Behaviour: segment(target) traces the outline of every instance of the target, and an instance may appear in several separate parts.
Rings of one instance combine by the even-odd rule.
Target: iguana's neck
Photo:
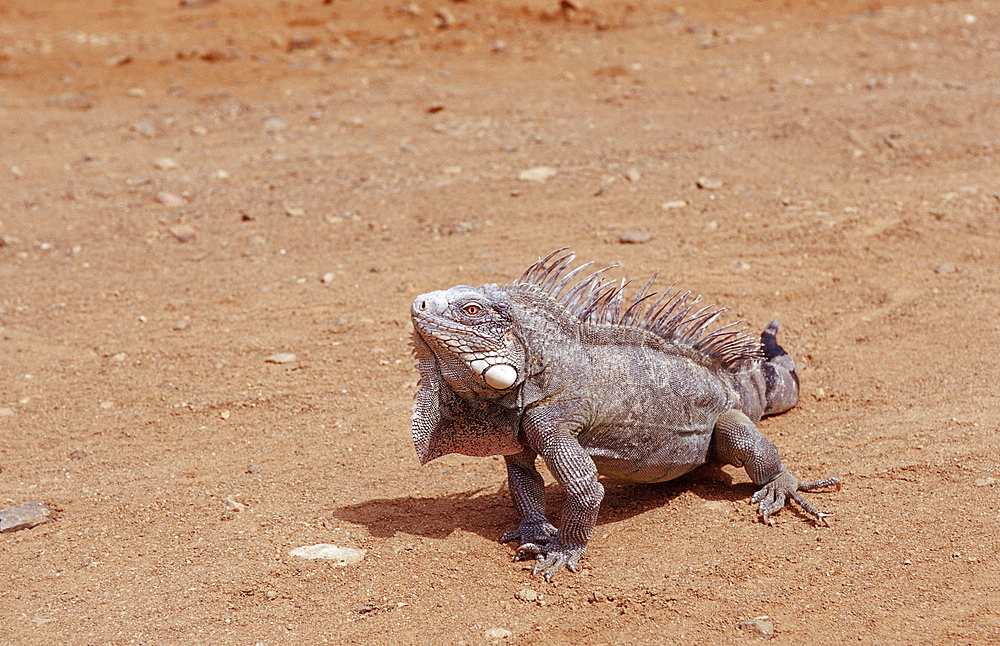
[[[515,332],[525,349],[528,375],[537,372],[540,366],[550,370],[553,366],[570,367],[583,362],[581,334],[582,325],[559,304],[546,297],[528,292],[513,291],[510,295],[510,305],[516,325]]]

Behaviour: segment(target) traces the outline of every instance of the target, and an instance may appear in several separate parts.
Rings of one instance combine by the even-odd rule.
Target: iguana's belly
[[[627,428],[615,427],[594,430],[577,437],[581,444],[593,460],[600,474],[611,478],[640,483],[662,482],[676,478],[707,462],[713,427],[708,425],[669,430],[661,427],[643,428],[631,425]]]

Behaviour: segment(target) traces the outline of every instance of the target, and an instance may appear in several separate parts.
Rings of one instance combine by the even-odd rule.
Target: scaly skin
[[[505,456],[511,496],[521,518],[517,528],[502,535],[501,541],[518,541],[517,556],[536,558],[534,570],[549,579],[562,568],[574,571],[593,533],[604,491],[598,474],[635,482],[658,482],[675,478],[709,461],[742,466],[759,489],[752,499],[765,523],[791,499],[820,523],[827,517],[797,493],[839,483],[834,478],[805,484],[784,469],[775,446],[755,426],[762,416],[786,411],[798,401],[798,383],[792,360],[776,342],[777,322],[770,323],[759,339],[726,329],[704,333],[719,312],[695,309],[687,294],[666,295],[644,309],[645,285],[628,308],[622,305],[619,288],[602,280],[600,271],[573,284],[578,271],[568,272],[572,254],[553,259],[554,254],[536,264],[510,286],[457,287],[420,296],[413,303],[414,345],[421,377],[413,430],[422,463],[448,452]],[[567,494],[558,529],[545,518],[544,483],[535,465],[539,455]]]

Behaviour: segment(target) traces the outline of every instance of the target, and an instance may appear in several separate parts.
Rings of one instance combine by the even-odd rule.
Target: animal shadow
[[[428,538],[444,539],[457,530],[470,532],[492,541],[498,540],[501,534],[517,526],[518,518],[506,486],[496,489],[486,488],[433,497],[410,496],[375,499],[333,509],[333,515],[343,521],[365,526],[373,537],[389,538],[400,532]],[[639,484],[602,479],[606,491],[597,522],[598,526],[628,519],[669,503],[685,491],[691,491],[705,500],[736,500],[748,498],[754,489],[748,483],[732,486],[730,476],[721,470],[705,467],[667,483]],[[550,521],[558,526],[561,507],[565,501],[565,494],[561,487],[550,483],[546,488],[546,506]]]

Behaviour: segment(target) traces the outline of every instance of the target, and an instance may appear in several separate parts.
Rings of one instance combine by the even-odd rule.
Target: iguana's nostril
[[[426,299],[422,299],[419,303],[417,308],[421,311],[426,311],[427,307],[427,301]]]

